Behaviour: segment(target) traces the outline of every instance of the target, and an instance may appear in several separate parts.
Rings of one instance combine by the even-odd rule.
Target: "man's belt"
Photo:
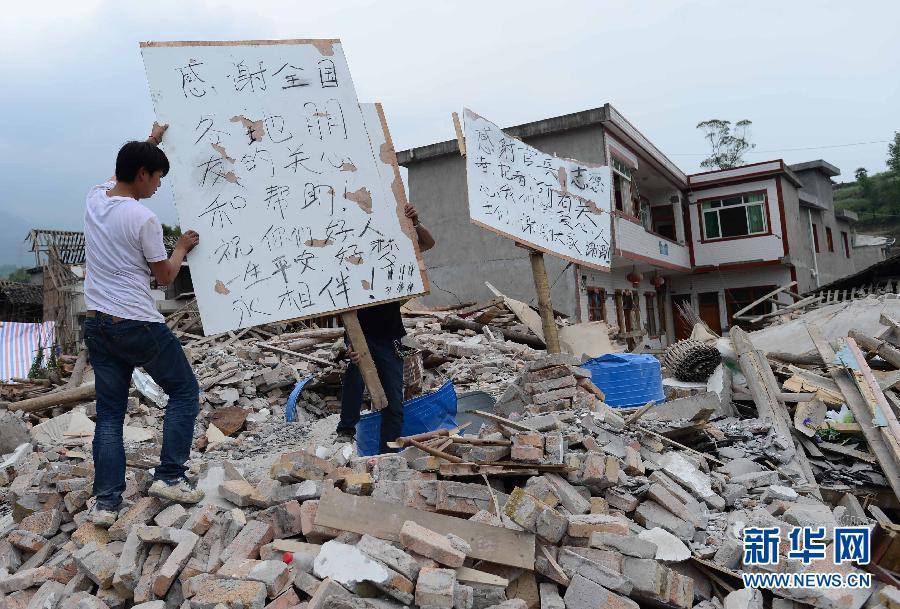
[[[113,322],[116,323],[124,320],[124,318],[114,316],[94,310],[89,310],[85,312],[85,317],[89,318],[93,318],[98,317],[104,315],[112,319]]]

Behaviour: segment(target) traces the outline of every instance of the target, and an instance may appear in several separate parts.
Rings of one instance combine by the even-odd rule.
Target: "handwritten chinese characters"
[[[318,315],[424,293],[425,276],[413,242],[414,233],[403,218],[404,195],[396,190],[393,154],[383,156],[388,139],[383,117],[372,104],[360,107],[340,44],[330,40],[272,43],[145,43],[142,50],[158,121],[170,124],[163,145],[173,167],[170,173],[181,226],[201,232],[201,244],[189,255],[192,277],[206,334],[210,334],[268,322]]]
[[[470,217],[474,223],[541,250],[596,269],[609,270],[612,252],[610,187],[611,177],[609,168],[583,165],[576,161],[550,156],[504,133],[499,127],[467,109],[465,113],[466,160]]]

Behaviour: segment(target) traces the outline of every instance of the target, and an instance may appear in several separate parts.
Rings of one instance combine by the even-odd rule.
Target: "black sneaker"
[[[352,429],[338,429],[336,432],[335,444],[345,444],[349,443],[351,444],[355,443],[355,438],[356,432]]]

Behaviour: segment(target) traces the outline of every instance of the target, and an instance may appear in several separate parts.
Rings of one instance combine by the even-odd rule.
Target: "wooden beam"
[[[264,343],[257,343],[257,345],[260,349],[291,356],[318,364],[324,366],[333,366],[335,362],[325,360],[309,355],[286,349]]]
[[[561,352],[557,328],[554,316],[543,252],[531,249],[529,253],[535,288],[538,300],[544,338],[548,353],[555,354]]]
[[[394,542],[399,541],[399,533],[405,521],[412,521],[442,535],[453,533],[468,542],[472,548],[470,556],[476,559],[534,571],[535,536],[529,533],[519,532],[441,514],[425,511],[367,497],[346,494],[332,488],[326,490],[322,496],[314,524],[362,534],[369,534],[380,539]]]
[[[387,405],[387,399],[365,337],[359,322],[356,309],[341,313],[342,320],[352,347],[360,356],[359,368],[364,381],[369,390],[372,402],[372,409],[376,411],[383,410]]]
[[[763,303],[769,298],[777,294],[797,285],[797,281],[793,281],[790,283],[780,287],[764,295],[733,314],[732,318],[737,318],[743,315],[743,314],[759,304]]]
[[[78,387],[52,392],[36,397],[6,404],[6,408],[11,411],[38,412],[57,406],[90,400],[96,398],[96,389],[94,383],[87,383]]]
[[[894,456],[882,435],[872,424],[872,414],[850,375],[848,371],[842,367],[831,366],[830,375],[844,395],[846,404],[853,414],[855,419],[860,425],[870,449],[874,454],[895,494],[900,496],[900,465],[894,460]],[[825,362],[834,362],[835,352],[825,338],[821,329],[810,324],[806,324],[807,330],[814,344]]]

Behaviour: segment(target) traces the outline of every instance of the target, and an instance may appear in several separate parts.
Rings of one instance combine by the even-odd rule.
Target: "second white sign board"
[[[610,185],[612,176],[608,166],[593,166],[546,154],[504,133],[498,126],[467,109],[465,115],[466,160],[470,219],[475,224],[531,247],[584,266],[605,271],[610,270],[612,250]]]

